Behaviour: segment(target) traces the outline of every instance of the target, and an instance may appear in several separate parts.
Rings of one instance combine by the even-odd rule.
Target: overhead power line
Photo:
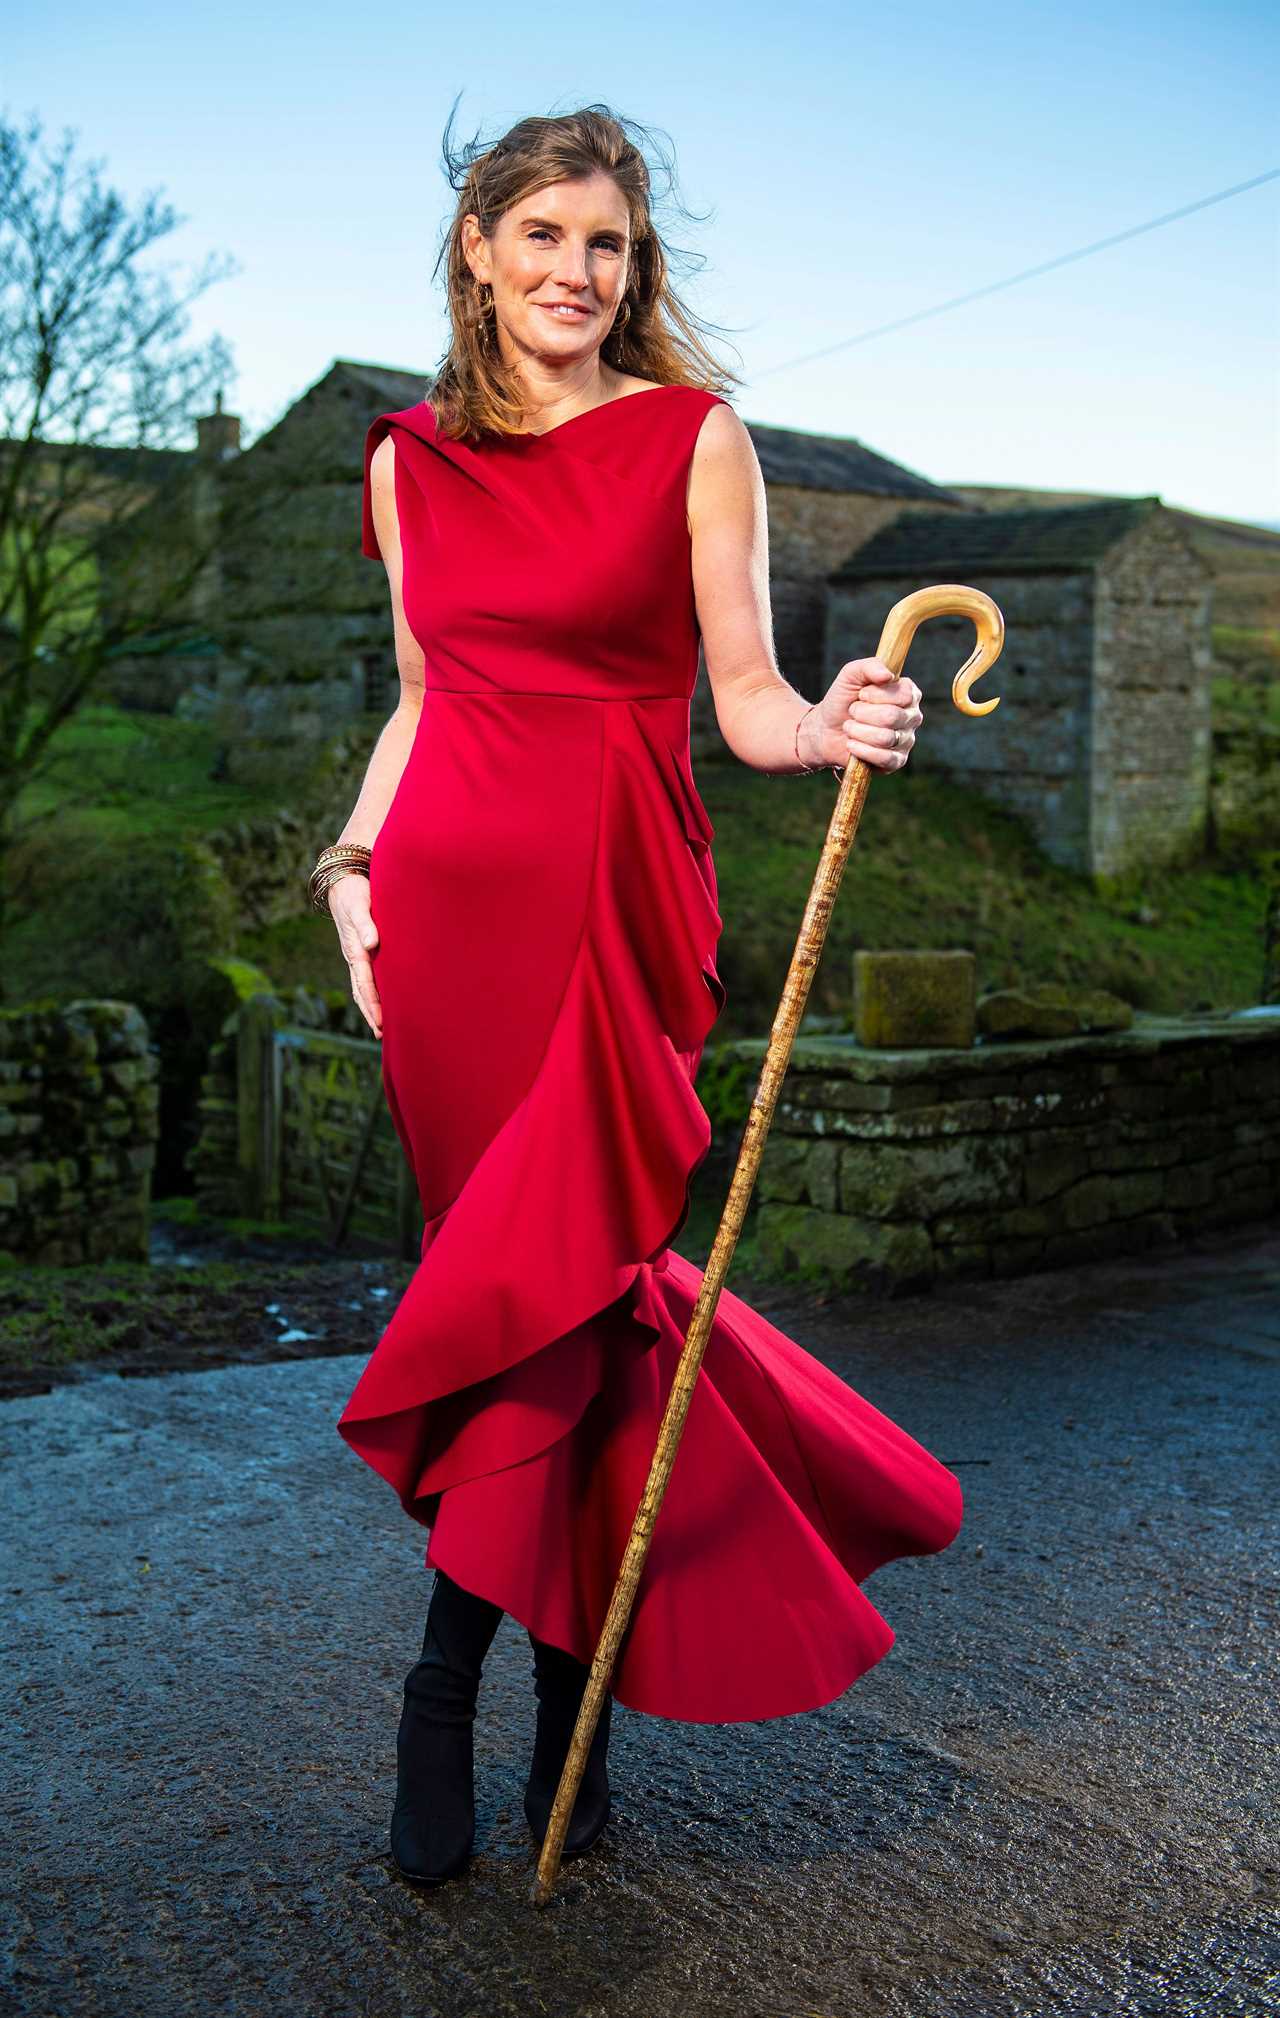
[[[1280,177],[1280,169],[1272,169],[1248,181],[1213,194],[1158,217],[985,286],[815,350],[771,366],[751,375],[750,383],[773,373],[817,360],[1008,288],[1166,225]]]

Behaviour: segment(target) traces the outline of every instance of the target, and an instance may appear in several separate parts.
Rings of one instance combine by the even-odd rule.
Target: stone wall
[[[151,1176],[158,1133],[159,1065],[142,1013],[126,1002],[82,1000],[63,1005],[47,1000],[0,1011],[0,1263],[23,1261],[63,1266],[89,1261],[147,1260]]]
[[[894,1293],[953,1277],[1011,1274],[1148,1248],[1208,1228],[1272,1216],[1280,1209],[1280,1007],[1181,1019],[1137,1015],[1131,1029],[1075,1038],[977,1043],[972,1049],[873,1050],[844,1037],[803,1037],[795,1045],[757,1177],[757,1238],[765,1264],[835,1287]],[[725,1050],[759,1068],[764,1040],[741,1040]]]
[[[274,814],[232,822],[207,837],[226,882],[234,889],[241,923],[256,930],[287,920],[310,916],[309,877],[317,856],[330,836],[318,823],[286,808]],[[341,791],[335,790],[335,802],[353,804],[360,784],[358,779],[345,803]]]
[[[1135,864],[1193,859],[1202,848],[1208,808],[1211,755],[1211,580],[1202,562],[1189,552],[1186,536],[1171,513],[1157,513],[1110,549],[1097,573],[1094,613],[1090,868],[1097,875],[1121,874]]]

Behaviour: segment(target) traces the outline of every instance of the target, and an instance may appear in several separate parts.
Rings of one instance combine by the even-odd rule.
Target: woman
[[[472,1728],[482,1661],[504,1611],[529,1631],[539,1712],[525,1813],[540,1843],[697,1293],[699,1272],[672,1249],[711,1130],[692,1085],[704,1042],[723,1005],[711,825],[689,770],[689,707],[702,639],[721,732],[739,759],[775,776],[864,760],[887,772],[902,769],[922,718],[919,689],[874,658],[848,662],[815,705],[785,682],[772,655],[763,484],[748,430],[713,385],[726,382],[671,287],[644,158],[623,121],[594,106],[564,118],[529,118],[463,164],[445,249],[453,340],[427,401],[375,419],[367,435],[362,550],[386,565],[402,689],[337,850],[319,858],[312,893],[333,912],[357,1003],[382,1043],[385,1095],[424,1205],[423,1259],[337,1425],[431,1534],[425,1562],[436,1571],[422,1656],[405,1681],[391,1849],[402,1874],[432,1884],[463,1867],[473,1847]],[[961,1524],[959,1482],[919,1444],[726,1288],[575,1806],[564,1855],[593,1843],[611,1812],[606,1760],[611,1699],[650,1714],[700,1722],[771,1718],[833,1701],[893,1643],[859,1581],[884,1561],[946,1548]]]

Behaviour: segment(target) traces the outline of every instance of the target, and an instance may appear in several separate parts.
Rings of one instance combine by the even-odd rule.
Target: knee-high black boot
[[[404,1703],[397,1739],[397,1790],[390,1831],[393,1860],[402,1875],[421,1883],[438,1883],[464,1867],[474,1843],[473,1727],[483,1660],[504,1614],[500,1607],[465,1590],[437,1567],[421,1657],[406,1677]]]
[[[538,1707],[534,1752],[524,1798],[525,1816],[539,1846],[543,1841],[589,1675],[589,1668],[563,1649],[540,1640],[528,1632],[534,1656],[535,1691]],[[565,1858],[581,1854],[597,1840],[611,1815],[611,1796],[607,1768],[607,1751],[611,1722],[612,1694],[606,1690],[561,1852]]]

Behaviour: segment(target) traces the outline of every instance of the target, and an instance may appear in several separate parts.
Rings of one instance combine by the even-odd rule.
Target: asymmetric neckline
[[[645,387],[642,391],[617,395],[595,407],[574,415],[546,430],[540,431],[520,430],[505,439],[536,442],[545,440],[578,422],[587,420],[610,409],[614,406],[659,393],[685,389],[684,387],[670,384]]]

